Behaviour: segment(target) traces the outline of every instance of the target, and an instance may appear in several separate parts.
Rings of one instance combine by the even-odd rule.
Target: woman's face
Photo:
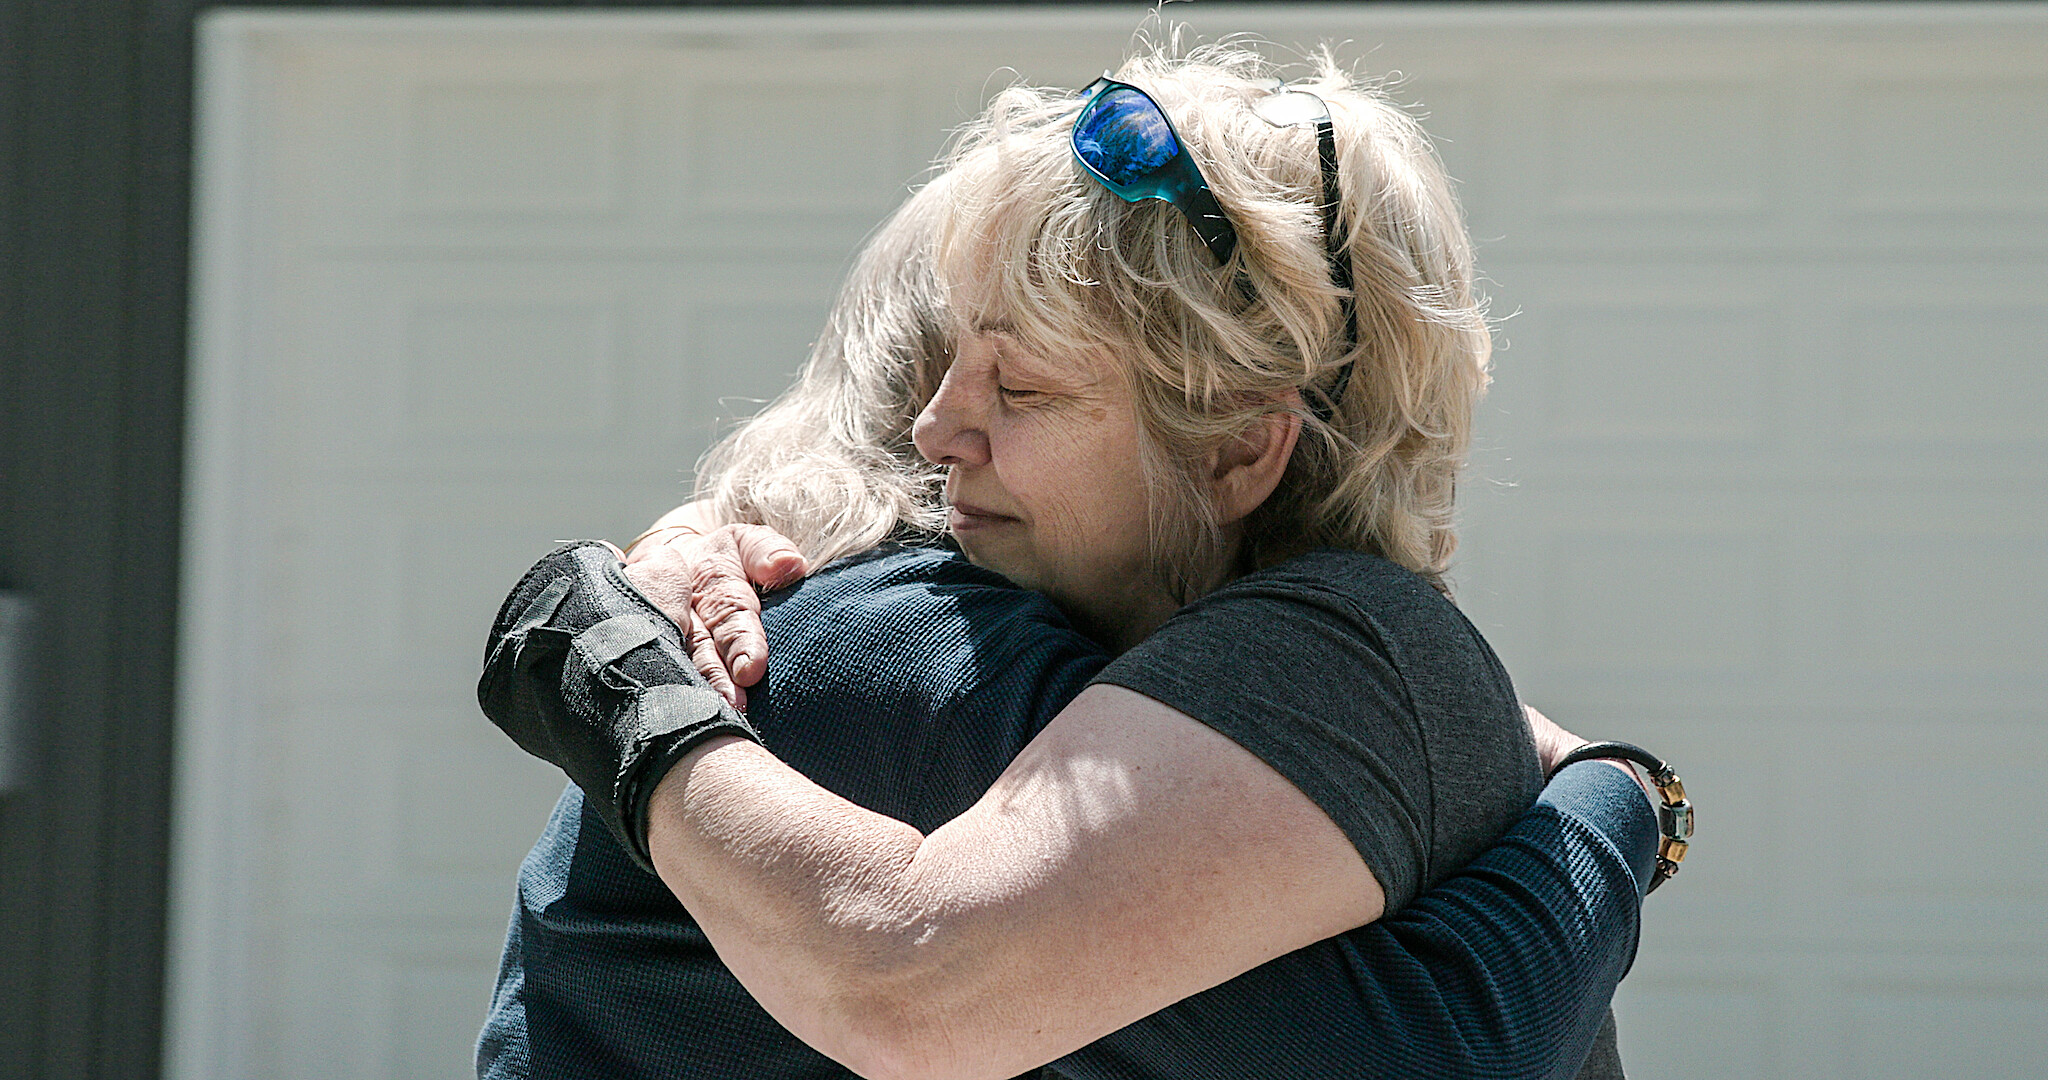
[[[1105,363],[1077,356],[1043,356],[1024,349],[1016,337],[998,326],[962,334],[955,360],[912,430],[918,450],[933,463],[948,466],[949,528],[970,560],[1052,597],[1090,633],[1114,648],[1129,644],[1173,612],[1174,604],[1158,585],[1150,563],[1147,493],[1139,462],[1139,434],[1132,396],[1125,379]]]

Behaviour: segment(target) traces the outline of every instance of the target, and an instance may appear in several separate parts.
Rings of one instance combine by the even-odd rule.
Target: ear
[[[1275,401],[1274,408],[1238,437],[1229,441],[1216,452],[1212,478],[1219,524],[1228,525],[1241,521],[1270,497],[1284,475],[1301,432],[1300,397],[1293,390]]]

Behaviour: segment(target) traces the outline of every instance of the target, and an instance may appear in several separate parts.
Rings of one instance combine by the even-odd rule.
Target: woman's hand
[[[698,503],[674,510],[632,546],[625,558],[627,577],[680,627],[689,645],[693,662],[715,689],[737,708],[745,708],[747,687],[757,684],[765,673],[767,652],[758,590],[769,591],[794,583],[808,572],[808,562],[789,539],[762,525],[709,526],[698,512]]]
[[[1589,742],[1558,725],[1533,707],[1523,704],[1523,710],[1531,731],[1543,774],[1546,778],[1554,773],[1559,763],[1566,755]]]
[[[1531,706],[1524,704],[1523,711],[1532,733],[1543,774],[1547,778],[1554,774],[1560,762],[1567,754],[1591,742],[1563,728]],[[1653,807],[1660,803],[1660,797],[1647,780],[1634,766],[1622,760],[1602,758],[1605,762],[1628,773],[1637,783]]]

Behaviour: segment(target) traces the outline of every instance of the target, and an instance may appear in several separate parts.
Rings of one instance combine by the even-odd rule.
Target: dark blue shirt
[[[1568,770],[1497,847],[1394,917],[1291,954],[1151,1016],[1050,1065],[1049,1072],[1082,1080],[1120,1078],[1399,1076],[1571,1077],[1591,1044],[1613,987],[1634,954],[1638,882],[1645,880],[1655,831],[1640,795],[1619,771],[1592,764]],[[1050,603],[946,551],[890,548],[836,564],[763,606],[774,657],[749,711],[770,749],[809,778],[851,801],[929,832],[971,806],[1029,740],[1104,667],[1108,657],[1070,627]],[[498,983],[478,1050],[478,1075],[491,1078],[836,1078],[851,1075],[776,1024],[720,962],[699,928],[658,879],[638,868],[570,787],[523,865]]]

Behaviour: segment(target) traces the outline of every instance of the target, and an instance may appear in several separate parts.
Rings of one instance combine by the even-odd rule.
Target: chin
[[[975,565],[1002,575],[1018,586],[1035,591],[1045,591],[1045,578],[1036,571],[1034,562],[1008,545],[997,542],[993,543],[984,538],[967,539],[955,534],[955,541],[969,561]]]

